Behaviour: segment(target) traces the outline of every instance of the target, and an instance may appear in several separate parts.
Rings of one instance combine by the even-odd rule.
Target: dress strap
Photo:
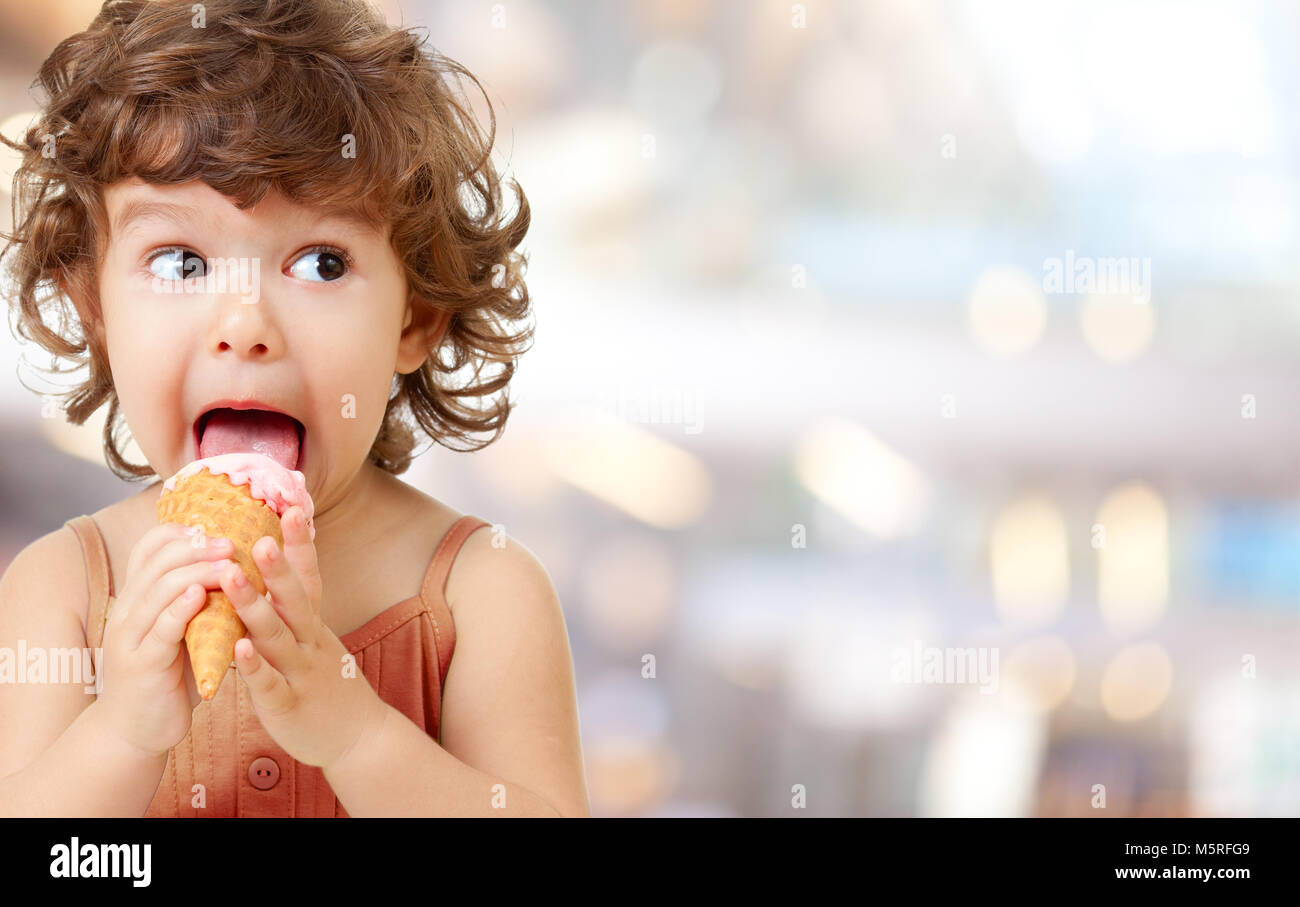
[[[88,589],[88,610],[86,624],[86,633],[88,644],[92,649],[100,645],[107,612],[108,600],[113,593],[111,572],[106,549],[101,533],[92,516],[83,514],[66,521],[64,525],[76,532],[82,550]]]
[[[423,583],[421,594],[426,602],[441,600],[445,603],[445,587],[453,563],[461,547],[471,533],[484,526],[490,525],[486,520],[470,515],[465,515],[460,518],[449,528],[436,549]]]
[[[492,525],[485,520],[471,515],[464,515],[455,522],[446,533],[436,549],[422,584],[421,599],[434,623],[441,679],[445,680],[455,642],[454,622],[445,597],[445,588],[452,565],[459,551],[470,534],[485,526]]]

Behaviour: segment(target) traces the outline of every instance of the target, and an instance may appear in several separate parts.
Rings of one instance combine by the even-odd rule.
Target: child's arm
[[[17,663],[20,639],[26,652],[43,649],[47,666],[46,683],[0,682],[0,817],[62,816],[67,817],[144,816],[156,790],[167,756],[146,756],[104,726],[93,694],[84,691],[94,678],[76,677],[80,682],[59,683],[57,649],[72,649],[80,666],[86,641],[80,616],[86,605],[87,589],[80,548],[71,529],[64,528],[42,537],[21,551],[0,580],[0,651],[12,659],[15,681],[25,668]]]
[[[511,538],[503,549],[490,546],[491,533],[476,533],[465,543],[449,577],[448,594],[455,601],[456,644],[442,702],[441,745],[394,708],[386,707],[382,726],[368,734],[333,765],[325,767],[326,780],[351,816],[588,816],[590,812],[584,778],[571,655],[562,610],[548,575],[530,551]]]

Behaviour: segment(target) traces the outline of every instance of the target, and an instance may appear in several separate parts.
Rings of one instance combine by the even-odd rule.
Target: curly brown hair
[[[373,464],[396,475],[408,469],[417,440],[405,412],[438,444],[457,450],[477,450],[499,438],[512,406],[505,389],[533,335],[524,274],[527,256],[515,251],[530,226],[529,204],[516,180],[517,211],[507,222],[499,177],[489,160],[497,125],[488,94],[468,69],[425,46],[413,29],[391,27],[367,0],[155,0],[108,0],[87,29],[62,41],[42,64],[37,81],[49,99],[18,143],[0,138],[23,156],[13,185],[13,231],[0,258],[17,249],[11,269],[17,332],[54,357],[89,365],[89,379],[62,395],[68,421],[79,426],[108,400],[103,443],[109,468],[128,482],[154,475],[150,466],[127,463],[119,449],[119,406],[103,339],[96,275],[109,241],[102,187],[131,176],[162,185],[200,180],[246,210],[274,188],[295,202],[347,209],[388,232],[413,294],[413,324],[426,325],[450,309],[449,325],[419,370],[395,377],[384,419],[368,457]],[[444,76],[468,77],[482,93],[492,120],[488,136]],[[339,150],[350,135],[357,153],[349,158]]]

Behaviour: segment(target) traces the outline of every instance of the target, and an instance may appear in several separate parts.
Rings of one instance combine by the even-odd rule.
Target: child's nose
[[[233,353],[240,357],[264,358],[278,356],[283,349],[284,341],[278,325],[271,315],[267,301],[259,297],[250,300],[237,294],[224,294],[218,301],[220,315],[214,329],[215,351],[224,354]]]

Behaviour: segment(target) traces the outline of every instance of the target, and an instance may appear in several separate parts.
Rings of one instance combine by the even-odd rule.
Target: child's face
[[[164,187],[132,178],[107,187],[105,197],[111,233],[99,279],[106,345],[115,387],[134,439],[156,472],[165,478],[199,456],[194,437],[195,419],[216,401],[254,399],[297,418],[306,428],[298,464],[319,512],[337,503],[364,462],[383,419],[394,373],[418,369],[445,318],[428,330],[405,330],[411,319],[405,276],[386,236],[294,203],[273,192],[246,212],[200,181]],[[138,211],[139,202],[177,206],[176,217]],[[224,275],[225,290],[215,283]]]

